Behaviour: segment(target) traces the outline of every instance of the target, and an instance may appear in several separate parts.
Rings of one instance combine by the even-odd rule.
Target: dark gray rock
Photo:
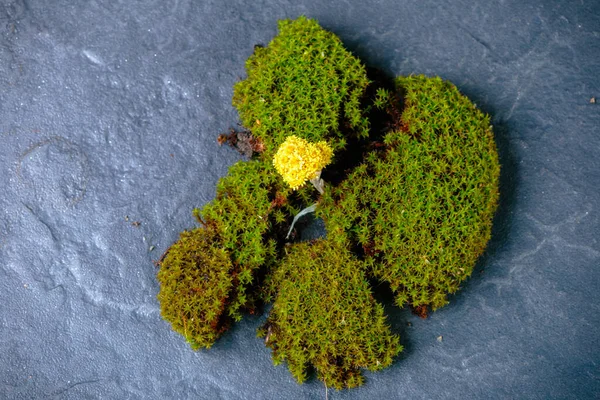
[[[329,399],[430,398],[594,398],[600,396],[600,245],[598,241],[600,185],[600,103],[590,104],[591,97],[600,98],[600,5],[593,1],[505,1],[494,3],[466,1],[256,1],[206,2],[183,0],[1,1],[0,12],[0,397],[8,399],[185,399],[324,399],[325,387],[315,379],[301,386],[295,383],[285,366],[273,367],[268,350],[254,334],[266,315],[246,318],[209,350],[194,353],[159,315],[155,261],[183,229],[194,226],[190,210],[213,199],[216,182],[240,156],[233,149],[217,146],[216,135],[236,126],[238,115],[231,105],[232,85],[244,75],[244,63],[256,43],[267,44],[276,33],[276,19],[306,14],[340,36],[350,50],[391,75],[425,73],[451,80],[493,119],[502,164],[501,203],[489,249],[474,274],[448,306],[424,320],[386,304],[393,328],[401,333],[406,350],[392,367],[378,373],[367,373],[367,385],[355,390],[329,393]]]

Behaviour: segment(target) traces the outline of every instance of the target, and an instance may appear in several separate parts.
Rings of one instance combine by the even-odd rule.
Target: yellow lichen
[[[321,170],[331,162],[333,152],[330,146],[324,141],[316,143],[312,143],[293,135],[287,138],[278,149],[273,159],[273,164],[286,183],[294,190],[304,185],[309,180],[319,177]]]

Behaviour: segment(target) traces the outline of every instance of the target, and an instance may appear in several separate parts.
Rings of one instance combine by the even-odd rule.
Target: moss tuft
[[[362,63],[344,48],[338,37],[320,27],[316,21],[301,17],[295,20],[284,20],[279,22],[279,33],[267,47],[257,47],[254,54],[247,60],[246,67],[248,77],[234,86],[233,105],[238,109],[243,125],[265,144],[265,156],[272,158],[277,149],[289,135],[294,135],[313,143],[327,141],[336,153],[346,145],[348,132],[357,137],[368,137],[368,121],[361,109],[360,102],[368,84],[366,71]]]
[[[383,307],[374,300],[361,263],[345,248],[337,242],[321,239],[316,241],[294,244],[275,273],[272,284],[278,289],[272,309],[266,324],[259,333],[273,351],[273,359],[276,364],[286,361],[293,376],[301,383],[306,379],[308,367],[314,367],[319,378],[329,387],[340,389],[358,386],[364,381],[360,369],[378,370],[390,365],[393,359],[402,349],[397,335],[392,334],[384,313]]]
[[[233,284],[231,273],[233,267],[227,251],[215,245],[215,234],[200,227],[191,231],[182,232],[179,240],[172,245],[162,263],[158,275],[160,290],[158,297],[161,307],[161,316],[172,324],[173,329],[184,336],[194,350],[203,347],[210,348],[214,342],[228,326],[230,321],[223,312],[226,306],[231,288]]]
[[[447,294],[457,291],[460,283],[470,275],[477,259],[483,252],[490,237],[492,219],[497,205],[499,165],[489,117],[481,112],[450,83],[437,78],[413,76],[397,78],[397,86],[404,92],[405,106],[401,120],[401,130],[388,133],[385,138],[385,151],[371,152],[363,164],[356,168],[340,186],[322,202],[319,213],[325,219],[329,235],[347,232],[364,257],[374,277],[389,283],[396,294],[396,304],[401,307],[408,303],[413,307],[439,308],[447,303]]]
[[[286,230],[291,214],[298,212],[303,206],[298,194],[290,195],[291,191],[275,171],[271,163],[256,161],[239,162],[230,167],[229,173],[218,182],[216,199],[193,212],[204,227],[182,233],[180,239],[170,248],[161,263],[158,278],[161,285],[159,297],[163,317],[172,324],[174,330],[184,335],[194,349],[211,346],[214,341],[229,325],[229,320],[240,320],[244,311],[252,312],[263,293],[260,288],[261,281],[277,260],[283,244],[281,232]]]

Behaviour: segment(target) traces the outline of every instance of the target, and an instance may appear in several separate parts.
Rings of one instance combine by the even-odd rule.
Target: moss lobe
[[[392,334],[381,305],[374,300],[362,265],[349,251],[337,242],[321,239],[316,241],[294,244],[276,272],[272,283],[278,290],[267,322],[259,334],[266,337],[267,346],[273,349],[273,359],[276,364],[286,361],[291,372],[299,382],[305,381],[308,367],[315,367],[318,376],[327,386],[339,389],[359,386],[364,381],[360,369],[378,370],[390,365],[393,359],[402,349],[397,335]]]
[[[351,132],[354,137],[368,137],[369,124],[359,104],[369,82],[363,64],[344,48],[338,37],[320,27],[316,21],[302,17],[295,20],[284,20],[279,22],[279,33],[267,47],[255,49],[255,53],[247,60],[246,67],[248,77],[234,86],[233,105],[238,109],[243,125],[265,144],[265,156],[272,158],[280,144],[291,134],[315,143],[326,140],[335,152],[344,148],[348,138],[344,133]]]
[[[270,163],[255,160],[233,164],[227,175],[218,182],[216,199],[193,212],[204,226],[182,234],[179,240],[173,244],[160,264],[158,279],[161,285],[158,297],[163,317],[172,324],[173,329],[185,336],[192,348],[209,347],[229,325],[230,320],[239,320],[245,311],[253,312],[262,293],[259,287],[265,275],[279,258],[282,247],[281,232],[287,229],[288,216],[299,210],[297,197],[292,196]]]
[[[215,245],[214,234],[201,228],[181,233],[180,238],[171,248],[162,262],[158,275],[160,290],[158,297],[161,307],[161,315],[172,324],[172,328],[183,335],[194,350],[203,347],[210,348],[214,342],[229,325],[230,321],[223,312],[227,303],[230,291],[233,284],[231,273],[233,267],[228,252]]]
[[[447,303],[447,294],[457,291],[460,283],[470,275],[477,259],[483,252],[490,237],[492,219],[497,205],[499,167],[497,154],[488,116],[481,112],[451,84],[440,79],[421,76],[397,78],[397,85],[404,93],[405,106],[401,118],[402,129],[388,133],[385,137],[385,151],[371,152],[359,167],[321,203],[320,215],[325,219],[329,234],[347,232],[355,246],[359,247],[373,277],[388,282],[396,294],[396,304],[401,307],[408,303],[412,306],[438,308]]]

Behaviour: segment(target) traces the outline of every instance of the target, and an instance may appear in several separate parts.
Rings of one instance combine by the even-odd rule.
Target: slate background
[[[379,373],[366,373],[367,385],[353,391],[329,391],[329,399],[430,398],[600,398],[600,246],[598,241],[600,184],[600,104],[590,104],[590,97],[600,97],[600,3],[593,1],[554,1],[510,0],[495,2],[413,0],[407,1],[214,1],[160,0],[140,1],[0,0],[0,399],[324,399],[325,387],[315,379],[301,386],[295,383],[285,366],[273,367],[269,351],[254,334],[266,315],[246,318],[209,351],[193,352],[159,315],[154,261],[176,239],[180,230],[194,226],[190,210],[213,199],[216,182],[240,156],[230,148],[216,146],[216,135],[236,125],[238,115],[231,105],[232,85],[244,75],[244,63],[257,43],[267,44],[276,33],[276,19],[305,14],[340,36],[350,50],[392,75],[423,73],[451,80],[493,119],[502,165],[501,203],[489,249],[473,276],[448,306],[424,320],[386,304],[395,330],[401,334],[406,350],[393,366]]]

